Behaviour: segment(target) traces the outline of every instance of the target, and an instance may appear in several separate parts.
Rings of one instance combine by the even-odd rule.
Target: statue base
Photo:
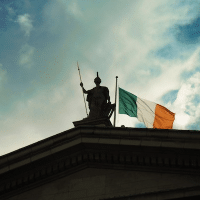
[[[95,126],[113,126],[110,121],[109,118],[103,118],[91,119],[85,118],[85,119],[78,121],[73,122],[73,123],[75,127],[82,126],[86,125],[86,126],[90,125]]]

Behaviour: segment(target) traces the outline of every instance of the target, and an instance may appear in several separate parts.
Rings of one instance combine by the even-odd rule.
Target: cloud
[[[11,15],[11,16],[15,15],[15,12],[13,8],[8,6],[6,8],[8,11],[9,15]]]
[[[78,1],[70,1],[72,2],[68,5],[68,9],[69,13],[71,13],[73,16],[78,17],[78,18],[83,16],[83,13],[82,13],[80,8],[77,2]]]
[[[147,80],[149,82],[149,86],[146,86],[147,88],[144,95],[143,91],[142,94],[149,98],[153,95],[155,100],[159,100],[160,97],[171,90],[175,90],[180,88],[182,80],[181,79],[181,75],[183,72],[195,69],[200,62],[198,61],[199,57],[200,48],[197,48],[196,50],[187,60],[183,61],[181,59],[177,59],[170,62],[171,61],[162,61],[159,65],[162,70],[162,73],[157,77],[156,78]],[[141,87],[146,85],[141,83]]]
[[[200,120],[200,81],[199,83],[200,77],[200,72],[196,72],[195,74],[186,81],[182,85],[178,92],[177,97],[173,104],[170,106],[170,104],[168,105],[178,114],[176,114],[175,118],[174,128],[182,129],[186,129],[189,124],[192,124]]]
[[[181,51],[180,47],[176,40],[174,27],[178,24],[184,25],[191,22],[197,16],[197,12],[187,14],[191,8],[191,6],[178,6],[175,13],[170,4],[156,1],[153,1],[150,6],[147,1],[143,1],[144,5],[137,8],[137,10],[133,10],[133,18],[126,16],[121,16],[121,23],[112,27],[113,31],[112,38],[108,37],[106,40],[111,44],[113,38],[115,39],[113,59],[115,58],[109,72],[120,75],[119,79],[121,87],[145,99],[159,103],[160,103],[162,96],[171,90],[176,90],[180,89],[182,83],[181,74],[186,71],[194,70],[199,64],[199,48],[197,47],[192,50],[194,51]],[[168,47],[171,43],[175,45],[175,49],[185,56],[185,60],[178,56],[174,56],[169,60],[168,58],[164,60],[157,56],[151,54],[151,52],[162,48]],[[137,122],[136,120],[122,115],[118,115],[118,123],[134,127]],[[188,123],[190,117],[185,113],[180,113],[181,117],[176,118],[178,119],[185,118],[184,124]],[[154,67],[156,66],[159,71],[159,73],[154,77],[150,68]],[[90,57],[93,57],[93,52],[89,52]],[[179,128],[187,126],[180,125]],[[103,46],[102,42],[99,46]],[[148,8],[144,6],[149,5]]]
[[[199,58],[200,48],[197,48],[190,56],[187,60],[181,61],[182,60],[168,61],[159,64],[162,69],[161,75],[155,78],[149,80],[147,79],[145,83],[138,86],[133,89],[126,89],[134,94],[135,90],[137,95],[143,98],[160,104],[166,107],[173,112],[176,113],[175,120],[173,128],[176,129],[187,129],[188,125],[195,122],[195,120],[200,120],[200,114],[197,110],[199,105],[200,107],[199,100],[200,96],[198,96],[200,87],[199,82],[199,78],[200,72],[196,72],[189,78],[182,79],[181,74],[186,71],[191,72],[196,71],[196,67],[200,66],[200,60]],[[125,119],[120,120],[130,126],[131,122],[129,118]],[[131,126],[136,126],[136,122],[134,119]],[[198,104],[194,105],[198,102]]]
[[[44,87],[39,89],[36,95],[27,99],[21,99],[15,102],[15,108],[10,111],[10,113],[5,114],[1,120],[2,126],[0,132],[2,135],[1,141],[4,141],[4,144],[0,144],[0,153],[4,154],[19,148],[23,147],[61,132],[74,127],[72,122],[80,120],[86,117],[81,88],[79,84],[79,77],[76,68],[71,73],[71,77],[66,82],[62,82],[62,80],[60,84],[53,85],[49,88],[50,87]],[[89,78],[90,75],[86,75],[85,78]]]
[[[197,17],[198,11],[194,9],[195,4],[184,4],[182,5],[178,3],[174,4],[164,1],[152,1],[150,5],[148,0],[130,4],[129,9],[117,15],[111,15],[109,19],[102,14],[97,26],[89,20],[87,21],[82,20],[81,35],[76,38],[85,39],[82,43],[76,40],[79,45],[79,53],[84,57],[81,66],[86,66],[84,69],[95,76],[96,70],[101,71],[99,75],[104,74],[103,84],[110,86],[111,100],[115,90],[112,77],[119,76],[119,83],[121,87],[145,99],[159,103],[162,102],[162,96],[170,91],[179,90],[183,81],[181,75],[183,72],[192,70],[197,67],[199,48],[195,48],[191,51],[186,50],[182,51],[181,46],[177,41],[176,35],[177,31],[176,29],[178,25],[184,25],[189,23]],[[64,1],[59,1],[59,5],[55,4],[51,5],[51,12],[47,9],[48,13],[52,13],[54,17],[54,26],[60,23],[59,18],[59,12],[64,17],[62,9],[68,10],[66,17],[67,19],[69,11],[74,16],[86,15],[84,8],[81,12],[80,4],[74,1],[67,5]],[[132,118],[126,119],[126,116],[119,115],[118,122],[130,126],[134,126],[138,121]],[[103,13],[103,9],[95,7],[91,13],[87,11],[87,19],[98,19],[96,12]],[[71,34],[76,27],[76,22],[73,20],[73,27],[67,29]],[[164,49],[162,56],[151,53],[155,52]],[[180,51],[180,54],[170,56],[169,53]],[[68,34],[64,39],[69,41]],[[55,32],[60,32],[56,27]],[[88,35],[89,39],[82,35]],[[125,10],[125,6],[120,9]],[[81,24],[77,24],[79,29]],[[181,56],[185,56],[184,60]],[[191,9],[195,12],[190,12]],[[106,77],[108,73],[109,77]],[[119,120],[120,116],[122,120]]]
[[[23,45],[19,53],[18,64],[26,67],[30,67],[37,62],[35,77],[30,82],[34,84],[34,93],[28,95],[25,91],[13,104],[13,108],[3,116],[1,132],[4,143],[0,145],[2,154],[32,143],[73,127],[72,122],[80,120],[86,116],[76,63],[78,57],[82,78],[86,90],[94,87],[94,79],[98,70],[103,85],[109,88],[112,103],[114,103],[115,83],[115,76],[119,76],[119,86],[140,97],[158,103],[162,103],[172,111],[176,113],[176,120],[173,128],[186,129],[190,124],[194,124],[200,121],[199,106],[199,86],[197,81],[200,77],[198,73],[200,48],[198,44],[190,50],[178,42],[176,37],[177,33],[176,27],[190,23],[197,16],[196,12],[189,12],[190,10],[194,11],[192,5],[173,5],[168,1],[147,1],[130,1],[128,6],[123,2],[120,7],[115,3],[88,2],[87,6],[83,6],[82,1],[59,1],[46,3],[42,12],[44,19],[42,26],[48,35],[43,36],[38,33],[38,37],[42,38],[41,46],[35,41],[31,41],[41,50],[40,59],[33,59],[35,48],[27,44]],[[27,38],[33,29],[32,21],[29,14],[19,15],[17,21]],[[117,126],[123,125],[130,127],[144,127],[137,119],[124,115],[117,115]],[[43,66],[45,73],[47,66],[44,62],[56,67],[51,71],[54,76],[52,83],[52,75],[46,82],[40,76],[39,67]],[[191,73],[189,79],[187,74],[184,80],[181,74],[185,72]],[[59,55],[59,63],[53,61],[55,54]],[[77,22],[77,18],[81,19],[81,23]],[[64,84],[61,79],[67,79]],[[174,55],[177,51],[181,52]],[[113,116],[110,121],[113,122]]]
[[[19,61],[18,61],[20,65],[22,65],[29,68],[33,65],[33,57],[32,59],[34,52],[35,48],[27,44],[23,45],[20,51]]]
[[[33,28],[32,21],[30,18],[31,18],[29,14],[25,14],[23,15],[19,15],[17,21],[19,24],[21,28],[21,30],[25,32],[25,36],[30,36],[30,33]]]

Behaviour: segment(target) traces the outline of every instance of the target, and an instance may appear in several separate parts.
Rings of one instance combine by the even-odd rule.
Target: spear
[[[80,70],[79,65],[77,60],[77,65],[79,73],[80,81],[80,83],[82,83],[81,74],[80,75]],[[87,117],[88,116],[86,104],[85,98],[83,90],[82,89],[84,101]]]

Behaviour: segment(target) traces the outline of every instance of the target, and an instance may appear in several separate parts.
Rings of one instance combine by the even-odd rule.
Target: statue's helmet
[[[94,80],[95,83],[99,83],[100,85],[101,81],[101,80],[98,75],[98,73],[97,71],[97,76]]]

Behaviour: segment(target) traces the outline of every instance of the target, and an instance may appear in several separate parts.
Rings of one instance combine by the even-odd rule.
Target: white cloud
[[[173,61],[162,61],[159,65],[162,70],[162,71],[161,75],[153,79],[146,80],[149,85],[143,84],[140,85],[146,90],[140,92],[142,96],[144,96],[147,98],[152,98],[152,94],[153,94],[153,98],[158,101],[161,96],[162,96],[169,91],[179,89],[181,85],[183,80],[181,80],[181,74],[186,71],[190,71],[194,69],[200,64],[199,59],[200,48],[197,48],[186,61],[182,61],[178,59]],[[142,89],[141,86],[140,89]]]
[[[193,76],[183,83],[177,95],[177,97],[175,101],[172,105],[168,105],[177,113],[175,117],[174,128],[181,129],[186,129],[187,126],[194,123],[200,119],[200,81],[199,83],[200,77],[200,72],[196,72]],[[194,101],[196,97],[198,101]]]
[[[97,43],[93,44],[93,47],[89,48],[85,51],[85,55],[93,62],[99,55],[98,53],[104,50],[104,54],[100,54],[104,56],[112,54],[113,62],[111,68],[119,67],[119,74],[126,76],[126,74],[120,72],[128,71],[130,72],[134,70],[136,72],[142,71],[146,71],[149,63],[156,62],[156,59],[147,56],[150,52],[173,42],[175,41],[172,35],[166,37],[165,33],[172,27],[176,24],[180,24],[187,23],[193,16],[188,18],[187,12],[191,8],[183,7],[177,8],[176,12],[172,11],[171,4],[164,1],[152,1],[150,5],[147,1],[140,1],[139,5],[134,5],[130,12],[120,16],[120,18],[116,18],[112,24],[108,24],[104,29],[98,32],[105,34],[105,36],[102,40],[102,36]],[[143,74],[146,76],[146,73]]]
[[[23,31],[25,32],[25,36],[30,36],[30,32],[31,32],[33,28],[32,21],[30,18],[31,18],[29,14],[25,14],[23,15],[19,15],[17,21],[19,24],[22,30]]]

